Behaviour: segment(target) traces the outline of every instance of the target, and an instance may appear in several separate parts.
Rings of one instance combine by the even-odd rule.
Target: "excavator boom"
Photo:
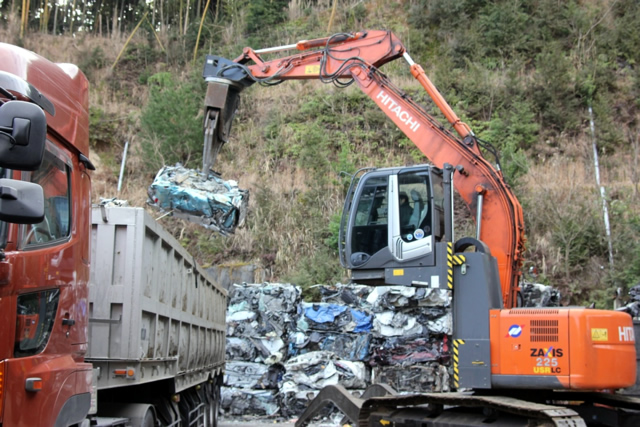
[[[521,206],[504,179],[500,170],[485,158],[479,147],[479,142],[467,124],[461,121],[441,95],[420,66],[414,63],[397,37],[389,31],[367,31],[353,34],[339,34],[326,38],[304,41],[295,44],[258,50],[245,48],[242,54],[232,61],[221,57],[208,56],[204,76],[209,83],[205,117],[223,117],[216,123],[220,130],[210,130],[211,135],[227,135],[233,118],[237,102],[237,96],[242,89],[256,82],[265,85],[276,84],[285,80],[316,79],[339,86],[345,86],[355,82],[425,155],[436,167],[443,168],[445,163],[453,164],[458,172],[454,181],[454,186],[477,221],[477,238],[485,242],[497,259],[504,306],[515,307],[524,247],[524,224]],[[409,63],[412,75],[417,79],[456,132],[450,132],[377,69],[383,65],[401,57]],[[302,52],[270,60],[263,60],[262,55],[294,49]],[[216,98],[208,93],[219,94]]]

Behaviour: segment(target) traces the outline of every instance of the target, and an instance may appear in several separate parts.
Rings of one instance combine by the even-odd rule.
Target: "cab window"
[[[388,214],[388,189],[387,176],[383,177],[375,177],[369,178],[363,187],[363,190],[357,202],[355,218],[351,241],[352,245],[351,249],[352,253],[363,252],[367,254],[372,255],[387,246]]]
[[[26,357],[41,353],[45,348],[49,340],[55,320],[60,292],[58,289],[54,289],[19,295],[17,299],[17,309],[16,332],[14,348],[14,357]]]
[[[402,173],[398,175],[398,199],[400,226],[400,231],[402,238],[405,242],[409,242],[420,239],[431,234],[429,211],[429,174],[421,171],[421,172]]]
[[[69,237],[70,232],[71,216],[70,202],[71,198],[70,189],[70,168],[60,155],[57,155],[47,149],[41,168],[36,171],[30,173],[30,181],[39,184],[43,189],[45,201],[45,219],[38,224],[22,226],[22,247],[26,248],[41,245],[45,245],[65,240]]]

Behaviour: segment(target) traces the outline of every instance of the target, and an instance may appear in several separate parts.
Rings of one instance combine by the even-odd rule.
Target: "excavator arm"
[[[232,61],[220,57],[208,56],[204,75],[209,83],[206,101],[206,118],[219,117],[211,129],[213,120],[208,120],[209,133],[214,136],[228,134],[240,91],[256,82],[265,85],[278,84],[285,80],[316,79],[339,86],[345,86],[354,83],[395,123],[432,163],[441,169],[446,162],[455,165],[458,172],[454,181],[454,186],[476,219],[477,237],[486,243],[497,260],[504,305],[508,307],[515,307],[524,247],[524,224],[521,206],[499,170],[483,156],[477,139],[468,125],[461,121],[429,79],[420,65],[414,63],[397,37],[389,31],[367,31],[299,42],[291,45],[257,50],[245,48],[240,56]],[[401,57],[410,65],[412,75],[417,79],[453,128],[455,133],[448,130],[379,71],[378,67]],[[262,55],[294,49],[301,53],[265,61]]]

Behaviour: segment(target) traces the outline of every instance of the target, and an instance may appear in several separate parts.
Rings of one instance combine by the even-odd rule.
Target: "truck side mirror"
[[[0,106],[0,167],[16,170],[32,171],[39,168],[43,160],[47,127],[44,111],[37,105],[22,101],[9,101]]]
[[[0,179],[0,220],[12,223],[25,224],[37,224],[44,220],[44,196],[42,187],[37,184],[18,180],[8,179]]]

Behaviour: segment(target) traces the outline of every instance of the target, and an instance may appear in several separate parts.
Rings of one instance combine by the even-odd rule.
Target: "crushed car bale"
[[[239,189],[237,182],[232,180],[226,181],[216,174],[211,172],[207,175],[199,171],[185,168],[181,164],[173,166],[166,166],[161,169],[148,189],[148,204],[172,215],[196,223],[225,235],[234,233],[237,228],[242,226],[247,215],[249,196],[248,190]]]

